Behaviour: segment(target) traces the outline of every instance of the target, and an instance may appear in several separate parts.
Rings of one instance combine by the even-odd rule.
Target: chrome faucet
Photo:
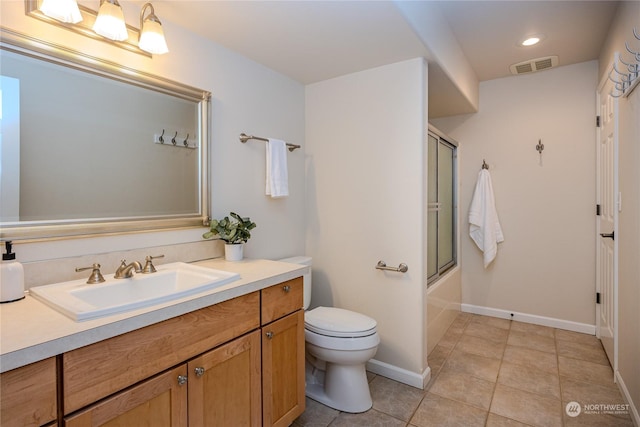
[[[134,261],[127,265],[125,260],[121,260],[121,264],[116,271],[114,275],[114,279],[130,278],[134,275],[132,271],[134,268],[136,273],[142,273],[142,266],[139,261]]]

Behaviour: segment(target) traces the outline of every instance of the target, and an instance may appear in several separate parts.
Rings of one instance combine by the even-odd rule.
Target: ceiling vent
[[[515,75],[525,74],[552,68],[558,66],[558,56],[551,56],[547,57],[539,58],[521,62],[510,66],[511,73]]]

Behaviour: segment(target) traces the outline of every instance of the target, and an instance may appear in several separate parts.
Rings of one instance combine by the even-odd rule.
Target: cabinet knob
[[[181,386],[187,383],[188,377],[186,376],[180,375],[177,377],[178,383],[178,385],[182,385]]]
[[[283,290],[285,293],[289,293],[291,289],[289,285],[285,285],[283,286]]]
[[[274,335],[275,334],[271,331],[267,331],[269,332],[265,332],[267,333],[265,334],[268,339],[272,339]]]
[[[194,370],[196,376],[198,377],[202,377],[204,375],[205,369],[206,368],[200,367],[196,367]]]

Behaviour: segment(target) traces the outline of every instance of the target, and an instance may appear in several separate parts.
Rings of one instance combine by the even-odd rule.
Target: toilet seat
[[[316,333],[307,329],[304,330],[306,345],[311,345],[330,350],[337,350],[349,352],[355,352],[367,350],[375,348],[379,345],[380,341],[379,334],[375,331],[369,335],[356,338],[335,337]]]
[[[305,313],[305,329],[314,333],[330,337],[343,338],[356,338],[369,336],[375,334],[377,324],[375,320],[365,315],[348,310],[332,307],[318,307]]]

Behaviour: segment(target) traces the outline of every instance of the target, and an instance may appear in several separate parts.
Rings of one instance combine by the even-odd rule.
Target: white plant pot
[[[243,259],[243,249],[244,245],[242,242],[238,244],[225,244],[225,259],[228,261],[239,261]]]

